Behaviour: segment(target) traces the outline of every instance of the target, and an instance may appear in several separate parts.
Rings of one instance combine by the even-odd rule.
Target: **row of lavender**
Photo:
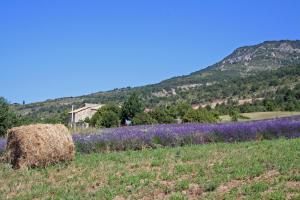
[[[77,151],[86,153],[95,152],[128,150],[129,149],[136,150],[144,148],[155,148],[159,146],[180,146],[192,144],[203,144],[213,142],[236,142],[256,140],[281,138],[293,138],[300,137],[300,116],[293,116],[295,117],[282,118],[270,120],[266,120],[247,122],[242,122],[218,124],[178,124],[143,126],[121,127],[123,128],[106,129],[87,135],[76,134],[72,135],[77,147]],[[5,139],[0,140],[0,151],[5,149]]]
[[[96,152],[116,150],[129,150],[127,149],[138,150],[144,148],[154,148],[160,146],[180,146],[194,144],[204,144],[212,142],[235,142],[281,138],[293,138],[300,137],[300,116],[295,116],[293,117],[281,118],[277,119],[246,122],[242,122],[218,124],[181,124],[161,125],[125,127],[112,129],[107,129],[88,135],[80,135],[78,134],[73,136],[75,142],[76,142],[78,151],[87,153],[92,152]]]

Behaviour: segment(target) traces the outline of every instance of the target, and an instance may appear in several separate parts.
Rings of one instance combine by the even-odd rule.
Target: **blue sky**
[[[259,43],[268,40],[293,39],[300,39],[300,14],[300,0],[245,0],[241,1],[225,0],[212,0],[208,1],[192,0],[92,0],[18,0],[0,1],[0,95],[12,102],[34,102],[58,97],[75,96],[122,87],[143,85],[157,82],[174,76],[187,74],[213,64],[232,52],[237,47]]]

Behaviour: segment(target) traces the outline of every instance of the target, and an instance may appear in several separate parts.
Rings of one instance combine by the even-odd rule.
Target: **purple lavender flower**
[[[77,134],[73,135],[73,139],[76,144],[78,151],[87,153],[92,152],[100,152],[110,150],[136,150],[144,148],[155,148],[158,146],[178,146],[194,144],[203,144],[211,142],[236,142],[256,140],[282,138],[296,138],[300,137],[300,116],[295,116],[291,117],[281,118],[276,119],[245,122],[224,123],[208,124],[199,124],[195,123],[187,124],[169,124],[151,125],[124,127],[108,129],[102,129],[94,133],[87,135],[83,135]],[[5,150],[6,140],[0,138],[0,152]]]
[[[84,152],[102,151],[109,150],[124,150],[131,149],[135,150],[148,147],[165,146],[178,146],[190,144],[202,144],[210,142],[216,142],[220,141],[225,142],[231,142],[248,141],[261,139],[286,138],[293,138],[300,137],[300,116],[296,116],[292,117],[282,118],[277,119],[245,122],[210,124],[170,124],[124,127],[110,129],[106,129],[87,135],[81,135],[77,134],[73,136],[73,138],[77,145],[77,150]]]
[[[1,138],[0,139],[0,153],[4,151],[5,151],[6,141],[5,139]]]

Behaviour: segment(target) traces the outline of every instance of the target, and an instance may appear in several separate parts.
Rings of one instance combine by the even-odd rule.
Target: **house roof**
[[[69,113],[69,114],[76,113],[80,112],[87,109],[96,110],[97,110],[103,106],[105,105],[101,104],[88,104],[86,103],[84,107],[74,110],[70,112]]]

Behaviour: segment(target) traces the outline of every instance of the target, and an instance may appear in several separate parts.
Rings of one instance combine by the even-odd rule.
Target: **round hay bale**
[[[8,136],[6,148],[6,160],[12,164],[13,168],[19,169],[25,167],[44,167],[50,164],[55,163],[62,161],[69,161],[73,159],[75,154],[75,147],[71,136],[67,128],[63,125],[38,124],[32,125],[18,127],[8,130]]]

